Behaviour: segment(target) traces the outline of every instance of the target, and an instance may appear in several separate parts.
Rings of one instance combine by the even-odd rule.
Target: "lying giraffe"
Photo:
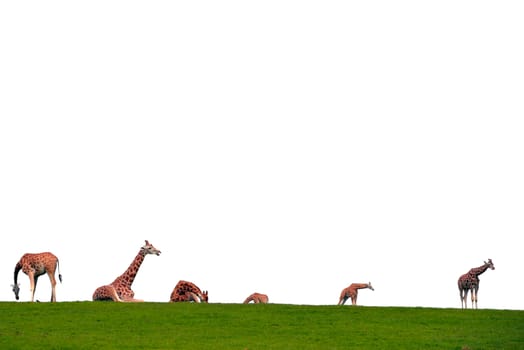
[[[33,302],[38,279],[38,277],[46,273],[49,277],[52,289],[51,298],[51,302],[56,302],[56,293],[55,289],[56,285],[55,272],[58,266],[59,278],[60,282],[62,282],[62,276],[60,273],[58,257],[49,252],[45,252],[34,254],[29,253],[23,255],[15,267],[14,274],[14,284],[12,285],[12,289],[15,295],[16,300],[19,300],[20,285],[17,281],[19,271],[21,270],[30,278],[31,302]]]
[[[192,301],[198,303],[202,302],[207,303],[208,301],[208,292],[206,291],[202,292],[200,288],[193,283],[188,281],[180,280],[175,287],[172,292],[170,298],[170,302],[190,302]]]
[[[339,300],[338,305],[344,305],[348,298],[350,297],[352,302],[352,305],[356,305],[357,301],[358,294],[358,290],[368,288],[374,291],[374,289],[371,284],[371,282],[370,282],[366,284],[364,283],[354,283],[352,284],[348,287],[342,290]]]
[[[252,301],[256,304],[261,303],[265,304],[268,303],[268,296],[264,294],[258,293],[254,292],[256,293],[254,293],[247,297],[243,303],[246,304],[250,303]]]
[[[161,251],[156,248],[146,240],[144,246],[140,248],[139,252],[126,271],[109,285],[102,286],[96,289],[92,297],[93,301],[104,301],[127,302],[141,302],[144,300],[134,299],[134,291],[130,288],[146,255],[151,254],[160,255]]]
[[[480,280],[479,280],[478,276],[483,273],[489,268],[493,270],[495,269],[494,265],[491,259],[488,259],[488,262],[484,262],[482,266],[475,268],[470,269],[468,273],[461,275],[458,280],[458,285],[460,296],[462,308],[467,308],[467,295],[469,290],[471,290],[471,294],[472,308],[478,308],[477,304],[478,296],[479,284]]]

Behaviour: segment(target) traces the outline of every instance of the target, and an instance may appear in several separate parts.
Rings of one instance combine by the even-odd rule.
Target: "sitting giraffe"
[[[255,292],[256,293],[254,293],[247,297],[243,303],[246,304],[250,303],[252,301],[256,304],[260,303],[267,304],[269,299],[267,295]]]
[[[467,298],[468,290],[471,290],[471,294],[472,308],[478,308],[477,303],[478,297],[479,283],[480,281],[478,276],[483,273],[489,268],[493,270],[495,269],[494,265],[491,259],[488,259],[488,263],[484,261],[484,265],[479,267],[470,269],[468,273],[461,275],[458,280],[458,285],[460,296],[462,308],[467,308]]]
[[[339,300],[338,305],[344,305],[348,298],[350,297],[352,302],[352,305],[356,305],[357,302],[358,290],[368,288],[374,291],[374,289],[371,284],[371,282],[370,282],[366,284],[364,283],[354,283],[350,285],[350,286],[342,290]]]
[[[134,299],[134,291],[130,288],[146,255],[151,254],[160,255],[161,251],[156,248],[146,240],[144,246],[140,248],[139,252],[126,271],[109,285],[102,286],[96,289],[92,297],[93,301],[104,301],[127,302],[141,302],[144,300]]]
[[[58,257],[49,252],[33,254],[29,253],[23,255],[15,267],[14,274],[14,284],[12,285],[12,289],[15,295],[16,300],[19,300],[20,285],[17,281],[19,271],[21,270],[30,278],[31,302],[33,302],[38,279],[38,277],[46,273],[49,277],[52,289],[51,298],[51,302],[56,302],[56,296],[55,287],[56,285],[55,272],[58,266],[60,283],[62,280],[62,276],[60,273]]]
[[[202,292],[200,288],[193,283],[188,281],[180,280],[175,287],[172,292],[170,298],[170,302],[190,302],[192,301],[198,303],[202,302],[207,303],[208,301],[208,292],[206,291]]]

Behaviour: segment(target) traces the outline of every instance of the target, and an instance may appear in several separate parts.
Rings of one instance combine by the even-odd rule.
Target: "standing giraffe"
[[[193,301],[197,303],[203,302],[208,303],[208,292],[206,291],[202,292],[200,288],[193,283],[188,281],[180,280],[175,287],[172,292],[170,296],[170,302],[188,302]]]
[[[145,239],[145,245],[141,247],[138,253],[126,271],[109,285],[102,286],[96,289],[92,296],[93,301],[104,301],[127,302],[141,302],[144,300],[134,299],[134,293],[131,286],[146,255],[151,254],[160,255],[161,251],[156,248]]]
[[[258,293],[254,292],[256,293],[254,293],[247,297],[243,303],[246,304],[250,303],[252,301],[256,304],[261,303],[265,304],[268,303],[268,296],[264,294]]]
[[[60,273],[58,257],[49,252],[45,252],[34,254],[28,253],[23,255],[15,267],[14,274],[14,284],[12,285],[12,289],[15,295],[16,300],[19,300],[20,285],[17,281],[19,271],[21,270],[30,278],[31,302],[33,302],[38,279],[38,277],[46,273],[49,277],[52,289],[51,298],[51,302],[56,302],[56,296],[55,287],[56,285],[55,272],[58,266],[59,278],[60,282],[62,282],[62,276]]]
[[[371,282],[370,282],[366,284],[364,283],[354,283],[350,285],[350,286],[342,290],[339,300],[338,305],[344,305],[348,298],[350,297],[352,302],[352,305],[356,305],[357,302],[358,290],[368,288],[374,291],[374,289],[371,284]]]
[[[485,260],[483,265],[475,268],[470,269],[469,272],[459,277],[458,281],[458,285],[462,309],[467,308],[467,298],[468,290],[471,290],[471,294],[472,308],[478,308],[477,302],[478,300],[478,295],[479,285],[480,281],[478,276],[483,273],[489,268],[493,270],[495,269],[494,264],[490,258],[487,263]]]

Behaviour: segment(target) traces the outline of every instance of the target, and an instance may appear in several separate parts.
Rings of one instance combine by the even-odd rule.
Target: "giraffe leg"
[[[196,303],[200,303],[201,301],[197,294],[196,294],[193,292],[189,292],[187,293],[188,295],[188,301],[194,301]]]
[[[352,303],[352,305],[356,305],[357,303],[357,299],[358,293],[356,290],[355,292],[350,294]]]
[[[462,301],[463,299],[464,308],[467,309],[467,301],[468,291],[470,290],[466,289],[465,288],[463,297]]]
[[[34,273],[33,272],[29,272],[28,274],[30,282],[31,300],[32,303],[34,300],[34,295],[36,287],[38,277],[35,277]]]
[[[93,294],[92,299],[94,301],[108,301],[121,302],[123,301],[118,294],[113,286],[107,285],[97,288]]]
[[[122,301],[127,302],[144,302],[144,300],[140,299],[129,298],[126,298],[122,299]]]
[[[51,298],[51,302],[56,302],[56,291],[55,286],[56,288],[56,280],[54,274],[54,270],[53,273],[48,272],[48,276],[49,276],[52,289]]]
[[[349,293],[348,293],[347,289],[344,289],[341,293],[339,300],[338,305],[344,305],[349,297]]]
[[[471,295],[471,308],[474,309],[475,307],[475,290],[473,289],[472,288],[470,293]]]

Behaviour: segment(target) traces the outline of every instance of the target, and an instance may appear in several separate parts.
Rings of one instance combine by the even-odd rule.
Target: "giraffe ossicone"
[[[92,297],[93,301],[104,301],[127,302],[142,302],[143,300],[134,298],[134,292],[131,288],[138,271],[146,255],[150,254],[159,256],[162,253],[145,239],[145,245],[141,247],[137,255],[125,272],[114,280],[111,284],[102,286],[96,289]]]

